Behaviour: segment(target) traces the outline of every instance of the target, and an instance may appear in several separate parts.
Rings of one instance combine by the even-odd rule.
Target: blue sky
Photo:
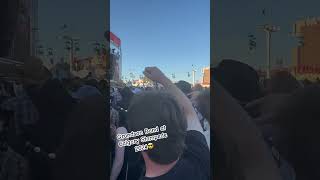
[[[183,79],[191,82],[191,77],[187,77],[187,72],[191,71],[193,63],[197,69],[197,79],[200,78],[201,68],[210,64],[210,25],[209,6],[210,0],[111,0],[111,30],[121,38],[123,54],[123,75],[127,76],[131,71],[139,76],[145,66],[159,66],[167,75],[176,74],[176,80]],[[281,31],[274,34],[272,41],[272,61],[279,57],[285,59],[286,64],[290,64],[292,57],[292,48],[296,46],[297,42],[290,34],[293,28],[293,23],[297,20],[309,16],[319,16],[320,0],[309,0],[305,1],[299,0],[243,0],[239,1],[231,0],[214,0],[213,39],[213,52],[212,56],[216,61],[225,58],[234,58],[245,62],[256,67],[265,67],[266,58],[265,33],[256,29],[256,25],[260,25],[269,22],[281,26]],[[93,54],[93,46],[89,45],[90,41],[106,42],[103,36],[106,29],[107,8],[104,0],[94,0],[90,1],[84,0],[57,0],[53,1],[39,1],[39,24],[41,45],[54,48],[58,57],[64,54],[64,46],[61,40],[56,39],[62,25],[66,23],[72,36],[81,37],[80,44],[81,51],[79,56],[88,56]],[[252,55],[248,54],[248,33],[254,34],[257,38],[257,49]],[[262,8],[267,9],[267,16],[262,16]]]
[[[264,32],[256,29],[256,25],[261,25],[265,23],[272,23],[280,26],[281,30],[273,35],[272,42],[272,59],[274,62],[276,58],[284,58],[286,64],[290,66],[292,59],[292,48],[297,45],[297,41],[290,34],[293,30],[293,25],[296,20],[309,16],[320,16],[319,8],[320,4],[320,0],[308,0],[304,1],[300,0],[243,0],[239,1],[231,0],[214,0],[214,31],[214,48],[212,56],[213,56],[215,61],[219,61],[225,58],[230,58],[237,59],[256,67],[264,68],[266,63],[266,37]],[[257,37],[257,48],[254,54],[248,57],[248,34],[251,33]],[[262,16],[262,10],[266,7],[266,16]]]
[[[149,66],[159,66],[171,79],[171,74],[175,73],[176,78],[173,80],[185,80],[191,82],[193,78],[187,76],[192,69],[192,64],[196,66],[197,71],[196,76],[196,80],[201,79],[201,68],[209,66],[210,62],[210,0],[117,0],[110,0],[111,14],[111,31],[115,33],[122,41],[122,50],[123,56],[122,69],[123,75],[129,77],[128,74],[131,72],[138,76],[142,74],[144,67]]]
[[[68,27],[68,34],[74,37],[79,37],[80,51],[78,55],[79,57],[90,56],[94,54],[93,47],[89,42],[97,41],[102,43],[106,41],[104,37],[104,33],[106,30],[107,10],[106,1],[102,0],[55,0],[47,0],[43,1],[39,0],[39,29],[40,43],[46,48],[50,47],[55,49],[55,54],[59,57],[63,56],[66,53],[64,49],[65,45],[63,40],[56,39],[61,31],[61,27],[66,23]]]

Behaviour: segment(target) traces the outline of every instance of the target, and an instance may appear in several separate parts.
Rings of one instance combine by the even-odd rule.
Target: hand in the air
[[[163,72],[156,67],[146,67],[143,73],[145,76],[154,82],[161,83],[161,84],[165,83],[168,79],[163,73]]]

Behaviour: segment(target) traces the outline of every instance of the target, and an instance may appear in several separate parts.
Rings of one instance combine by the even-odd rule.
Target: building
[[[286,72],[290,73],[291,71],[291,69],[286,67],[277,67],[279,68],[275,68],[271,69],[270,74],[271,77],[277,73],[286,71]],[[255,70],[257,71],[260,81],[262,81],[262,82],[267,79],[267,74],[266,70],[260,69]]]
[[[74,71],[89,70],[91,65],[92,57],[87,57],[83,58],[75,58],[73,65],[74,69]]]
[[[77,58],[75,59],[73,65],[72,63],[73,69],[72,74],[81,78],[87,76],[90,72],[94,78],[99,79],[105,79],[106,77],[106,72],[107,66],[106,59],[106,55],[101,55],[99,56],[89,57],[81,58]]]
[[[320,53],[320,17],[316,18],[310,18],[303,20],[298,21],[294,24],[294,28],[293,32],[294,36],[298,39],[299,43],[298,46],[293,49],[293,55],[292,72],[296,77],[298,79],[305,79],[314,80],[320,77],[320,59],[319,61]]]
[[[36,56],[36,50],[37,44],[39,40],[39,35],[38,18],[38,0],[30,0],[30,8],[31,6],[30,15],[30,48],[31,54],[32,56]]]
[[[15,31],[15,38],[13,48],[13,52],[12,54],[13,58],[17,60],[24,59],[24,57],[35,55],[36,46],[36,42],[38,37],[38,1],[36,0],[21,0],[19,1],[19,5],[18,18],[17,27]]]
[[[110,40],[110,60],[109,58],[110,66],[110,75],[111,75],[110,79],[117,81],[119,81],[121,80],[122,72],[122,56],[121,43],[121,39],[114,34],[115,33],[110,32],[109,34]]]
[[[201,85],[204,87],[210,87],[210,67],[207,67],[203,68],[202,72],[203,74]]]

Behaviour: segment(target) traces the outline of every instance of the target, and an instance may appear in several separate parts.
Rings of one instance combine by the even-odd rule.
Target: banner
[[[299,66],[295,66],[293,69],[295,74],[320,74],[320,66],[314,65],[313,66],[311,65],[307,66],[309,65],[301,65]]]
[[[115,46],[120,47],[121,46],[121,42],[120,38],[119,38],[114,34],[111,32],[110,33],[110,42],[114,44]]]

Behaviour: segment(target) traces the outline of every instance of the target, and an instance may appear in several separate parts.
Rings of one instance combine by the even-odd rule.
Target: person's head
[[[287,102],[283,107],[278,109],[275,117],[279,123],[282,135],[276,143],[280,153],[292,164],[296,172],[297,180],[304,179],[306,180],[311,179],[320,179],[319,163],[320,161],[320,143],[318,138],[320,135],[319,126],[320,128],[320,108],[319,104],[320,100],[320,86],[314,85],[316,86],[310,86],[296,91],[288,98]]]
[[[29,57],[25,59],[23,67],[23,71],[22,73],[24,86],[29,87],[27,86],[40,85],[42,84],[52,77],[52,75],[50,71],[45,67],[40,59],[36,57]]]
[[[203,88],[200,84],[196,84],[192,87],[192,91],[199,91],[203,90]]]
[[[196,100],[198,109],[199,111],[208,121],[210,124],[210,91],[208,90],[203,90],[205,91],[201,91]]]
[[[108,82],[105,80],[100,80],[98,84],[100,91],[107,91],[108,87]]]
[[[245,104],[257,98],[261,95],[261,90],[260,86],[258,73],[254,69],[248,65],[238,61],[234,60],[227,60],[222,61],[218,66],[213,69],[213,76],[212,74],[213,79],[220,83],[232,96],[242,104]]]
[[[191,84],[185,81],[181,80],[182,81],[179,81],[176,83],[175,84],[183,93],[188,94],[191,92]]]
[[[73,91],[74,91],[81,87],[83,83],[81,79],[78,77],[74,77],[76,78],[71,79],[69,86],[69,89]]]
[[[289,72],[285,71],[281,71],[279,72],[274,73],[276,74],[272,74],[270,80],[269,80],[267,89],[268,93],[290,93],[294,91],[296,89],[301,87],[299,83]]]
[[[160,128],[160,126],[165,125],[168,138],[159,140],[153,142],[154,148],[150,150],[142,152],[144,156],[145,162],[147,158],[153,162],[158,164],[165,165],[175,162],[181,155],[185,147],[185,142],[186,130],[187,126],[185,117],[177,103],[173,97],[171,97],[168,93],[151,91],[149,92],[145,92],[134,96],[128,110],[128,115],[127,113],[129,131],[135,131],[144,130],[144,128],[153,128],[157,126]]]
[[[130,88],[126,87],[122,89],[121,88],[120,93],[122,98],[120,104],[123,107],[121,108],[128,109],[129,105],[131,100],[134,95],[134,94]]]

